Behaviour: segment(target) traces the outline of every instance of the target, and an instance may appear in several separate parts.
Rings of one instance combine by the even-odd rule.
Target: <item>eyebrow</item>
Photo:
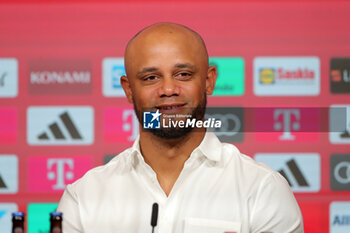
[[[143,74],[150,72],[158,71],[158,68],[154,67],[147,67],[145,68],[144,68],[136,74],[138,75],[136,76],[141,76]]]
[[[187,68],[194,69],[195,67],[195,66],[189,63],[178,63],[173,67],[178,68]]]

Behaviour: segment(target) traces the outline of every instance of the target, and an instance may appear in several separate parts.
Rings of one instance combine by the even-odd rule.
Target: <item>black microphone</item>
[[[152,207],[151,223],[152,229],[152,233],[154,233],[154,229],[156,225],[157,227],[158,213],[158,204],[156,203],[154,203]]]

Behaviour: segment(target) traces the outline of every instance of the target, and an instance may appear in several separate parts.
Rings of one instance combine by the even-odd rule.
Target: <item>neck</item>
[[[166,139],[156,136],[149,132],[142,130],[140,132],[140,147],[142,155],[146,163],[151,166],[151,167],[157,175],[159,183],[167,195],[170,193],[172,187],[182,170],[185,162],[189,157],[194,149],[199,146],[204,137],[205,133],[205,129],[201,130],[195,130],[189,133],[185,136],[177,139]]]

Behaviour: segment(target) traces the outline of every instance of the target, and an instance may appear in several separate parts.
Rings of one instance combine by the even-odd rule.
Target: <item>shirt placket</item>
[[[191,155],[189,160],[185,162],[184,167],[174,185],[168,197],[164,200],[164,204],[162,204],[160,209],[159,224],[159,228],[157,229],[157,233],[174,233],[175,228],[175,224],[179,223],[179,221],[182,221],[181,216],[179,216],[179,208],[185,208],[179,206],[178,203],[180,203],[180,198],[184,198],[182,194],[181,189],[183,188],[183,184],[188,176],[200,163],[199,155],[197,151]]]
[[[155,229],[155,233],[174,233],[175,226],[176,222],[181,220],[177,217],[179,209],[178,202],[182,195],[180,191],[182,184],[191,172],[194,169],[199,166],[200,162],[198,151],[194,151],[190,157],[185,163],[183,168],[168,197],[166,195],[158,182],[156,174],[150,166],[143,161],[139,165],[141,166],[137,169],[140,176],[144,181],[147,188],[154,198],[154,201],[158,203],[159,207],[158,218],[158,223]]]

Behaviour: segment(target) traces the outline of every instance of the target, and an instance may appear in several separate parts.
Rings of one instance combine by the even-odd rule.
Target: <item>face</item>
[[[133,103],[138,119],[142,125],[142,119],[143,111],[154,111],[159,110],[164,115],[191,115],[192,118],[203,119],[205,111],[206,99],[206,94],[212,94],[216,78],[216,71],[214,67],[208,68],[208,60],[202,45],[198,39],[189,32],[176,32],[171,33],[162,31],[156,32],[140,36],[132,43],[129,50],[126,55],[126,65],[127,77],[122,77],[121,81],[129,102]],[[157,136],[164,138],[178,138],[190,132],[192,128],[166,128],[155,129],[151,132]]]

